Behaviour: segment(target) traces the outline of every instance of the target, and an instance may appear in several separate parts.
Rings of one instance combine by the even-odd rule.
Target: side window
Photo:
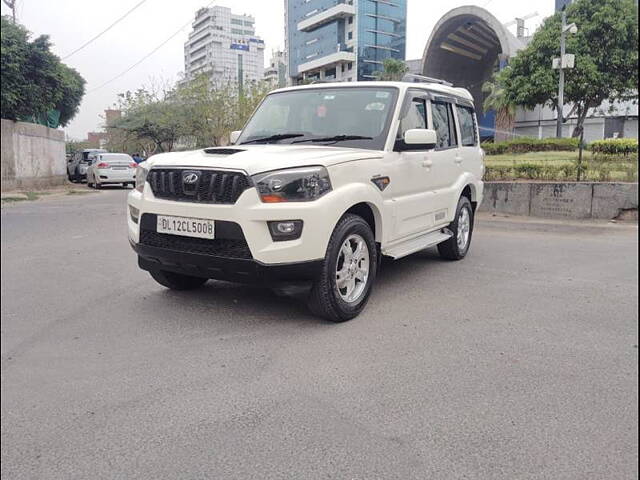
[[[453,117],[452,104],[441,102],[432,102],[432,112],[433,128],[437,134],[437,149],[443,149],[457,146],[457,141],[455,123]]]
[[[476,124],[473,110],[467,107],[456,106],[460,128],[462,146],[477,146],[477,135]]]
[[[401,121],[398,133],[398,138],[400,139],[404,138],[404,134],[407,130],[414,129],[427,129],[426,112],[426,101],[421,98],[413,98],[407,113]]]

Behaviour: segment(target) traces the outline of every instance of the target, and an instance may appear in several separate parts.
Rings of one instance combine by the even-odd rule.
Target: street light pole
[[[557,138],[562,138],[563,124],[564,94],[564,85],[565,81],[564,70],[564,60],[566,52],[566,47],[567,19],[566,12],[563,8],[562,15],[561,46],[559,73],[559,86],[557,112],[557,123],[556,134]]]

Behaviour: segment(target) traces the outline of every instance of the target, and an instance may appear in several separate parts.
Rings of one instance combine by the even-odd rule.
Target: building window
[[[348,24],[351,24],[349,25],[353,24],[353,16],[350,16],[348,20]]]
[[[348,32],[348,40],[352,40],[353,38],[353,32]]]

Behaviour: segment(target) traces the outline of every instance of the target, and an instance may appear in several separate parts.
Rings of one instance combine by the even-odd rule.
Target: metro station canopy
[[[443,16],[436,25],[426,45],[422,60],[422,73],[427,76],[446,80],[457,86],[467,88],[473,95],[483,131],[494,129],[495,122],[493,114],[482,115],[482,105],[484,98],[482,91],[482,85],[491,78],[492,74],[506,65],[509,59],[525,46],[523,40],[517,38],[488,11],[476,6],[464,6],[452,10]]]

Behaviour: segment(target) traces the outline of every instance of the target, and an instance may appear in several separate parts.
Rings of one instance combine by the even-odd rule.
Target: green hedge
[[[590,144],[590,150],[597,155],[623,155],[627,156],[638,152],[638,139],[622,138],[620,139],[608,139],[594,142]]]
[[[542,139],[524,137],[502,142],[492,143],[483,143],[482,147],[485,151],[487,155],[513,154],[535,152],[558,151],[574,151],[578,149],[579,145],[579,139],[575,138],[550,138]]]
[[[530,163],[524,163],[511,166],[487,166],[484,177],[485,181],[514,180],[564,181],[573,181],[577,180],[578,167],[577,163],[573,162],[564,165],[545,165]],[[581,179],[585,181],[619,181],[636,182],[638,178],[638,164],[620,163],[601,163],[589,165],[585,163],[582,167]]]

